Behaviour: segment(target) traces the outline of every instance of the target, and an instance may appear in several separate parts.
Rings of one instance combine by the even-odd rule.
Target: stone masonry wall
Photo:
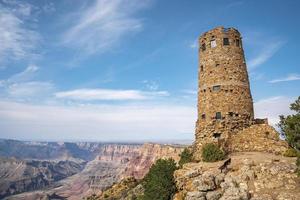
[[[241,37],[239,32],[233,28],[225,29],[223,27],[219,27],[205,33],[200,37],[199,42],[200,47],[199,52],[199,80],[198,103],[198,119],[202,122],[206,123],[210,121],[210,119],[215,117],[215,112],[221,112],[223,117],[230,112],[235,115],[248,114],[253,120],[253,106],[252,97],[250,91],[248,76],[246,66],[243,49],[241,43]],[[228,39],[228,45],[224,45],[223,39]],[[205,114],[205,118],[201,118],[203,114]],[[212,45],[213,42],[216,45]]]
[[[272,127],[266,124],[255,124],[241,131],[237,134],[232,136],[230,140],[228,140],[228,145],[227,150],[230,152],[245,152],[250,151],[265,152],[277,154],[281,154],[282,155],[288,148],[288,144],[284,141],[280,140],[279,135],[276,130]]]
[[[242,129],[248,127],[253,124],[253,103],[249,83],[247,71],[242,44],[242,40],[240,34],[236,29],[232,28],[227,29],[222,27],[218,27],[203,34],[199,40],[199,79],[198,102],[198,119],[196,123],[196,139],[194,149],[196,157],[201,155],[202,144],[214,142],[223,143],[229,139],[231,134],[236,133]]]
[[[203,34],[199,39],[199,66],[198,107],[198,118],[196,123],[195,140],[193,147],[194,155],[194,160],[201,160],[201,153],[203,145],[210,143],[216,143],[227,152],[244,151],[262,151],[276,153],[282,153],[287,149],[287,144],[279,140],[278,134],[275,129],[268,125],[267,119],[254,119],[253,105],[244,53],[242,46],[242,39],[240,34],[237,29],[231,28],[218,27]]]

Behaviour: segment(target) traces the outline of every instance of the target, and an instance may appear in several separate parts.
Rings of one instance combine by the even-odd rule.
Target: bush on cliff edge
[[[202,149],[202,157],[203,161],[208,162],[213,162],[217,161],[222,160],[225,158],[225,154],[216,144],[210,143],[205,145],[204,145]]]
[[[143,180],[144,194],[141,198],[143,200],[167,200],[171,199],[171,197],[176,191],[175,180],[174,182],[173,174],[174,172],[177,168],[175,161],[172,159],[160,159],[156,161],[156,163],[152,165],[148,173]]]
[[[190,149],[187,148],[186,147],[180,155],[180,159],[178,163],[180,167],[184,166],[182,165],[186,163],[192,162],[192,153]]]
[[[298,151],[300,151],[300,95],[297,100],[293,103],[290,106],[290,110],[294,111],[296,113],[291,115],[285,116],[281,115],[280,117],[280,121],[278,124],[278,125],[281,130],[281,131],[285,136],[287,141],[290,146]]]

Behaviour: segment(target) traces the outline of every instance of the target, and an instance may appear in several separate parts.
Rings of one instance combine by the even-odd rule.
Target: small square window
[[[213,91],[219,91],[220,89],[220,85],[215,85],[217,86],[213,86]]]
[[[205,51],[206,50],[206,46],[204,42],[201,46],[202,51]]]
[[[240,47],[240,40],[238,39],[236,39],[236,46],[239,47]]]
[[[214,133],[213,136],[215,138],[220,138],[221,137],[221,133]]]
[[[223,38],[223,45],[229,45],[229,38]]]
[[[207,118],[206,117],[205,114],[202,114],[201,117],[203,119]]]
[[[216,117],[214,118],[218,119],[222,119],[221,112],[216,112]]]
[[[215,48],[217,46],[216,41],[217,40],[211,40],[210,45],[211,43],[211,48]]]
[[[203,65],[200,66],[200,70],[202,73],[203,69]]]
[[[224,33],[228,33],[230,29],[231,28],[224,28],[223,31]]]

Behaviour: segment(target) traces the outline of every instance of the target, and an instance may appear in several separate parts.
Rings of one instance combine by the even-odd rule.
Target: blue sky
[[[300,3],[295,0],[272,0],[256,1],[236,0],[204,1],[200,0],[190,1],[167,0],[163,1],[153,0],[93,0],[89,1],[73,0],[52,1],[48,0],[0,0],[0,137],[27,140],[145,141],[184,140],[193,140],[196,117],[198,45],[197,38],[200,34],[217,26],[232,27],[238,28],[242,35],[255,109],[255,116],[260,117],[268,117],[271,124],[278,122],[278,115],[290,113],[288,106],[300,93],[300,58],[298,49],[300,30],[300,14],[298,10]]]

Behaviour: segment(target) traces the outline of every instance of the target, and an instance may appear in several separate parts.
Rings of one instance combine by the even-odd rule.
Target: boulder
[[[216,185],[214,181],[215,178],[213,174],[209,172],[205,172],[204,174],[197,179],[196,178],[193,182],[193,185],[198,189],[196,190],[203,191],[208,191],[216,189]]]
[[[204,192],[200,192],[196,191],[194,192],[188,192],[186,195],[185,200],[206,200],[205,195],[207,194]]]

